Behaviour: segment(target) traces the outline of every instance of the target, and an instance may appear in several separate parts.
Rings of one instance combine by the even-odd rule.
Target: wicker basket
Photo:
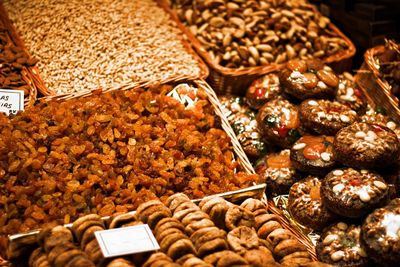
[[[237,161],[239,162],[243,170],[250,174],[254,174],[255,172],[253,167],[248,159],[227,119],[223,114],[220,103],[216,94],[208,84],[203,80],[197,80],[193,82],[197,85],[197,86],[205,91],[211,104],[214,108],[216,115],[221,118],[221,127],[227,134],[230,137],[234,153],[235,153]],[[256,188],[254,192],[244,189],[241,191],[247,191],[243,194],[239,194],[231,197],[234,199],[242,199],[249,197],[254,197],[262,195],[262,199],[266,204],[268,202],[268,209],[270,213],[278,215],[280,217],[283,227],[291,231],[298,240],[307,247],[307,249],[313,259],[316,260],[315,251],[314,246],[309,238],[305,235],[291,226],[288,220],[284,217],[279,209],[275,205],[272,201],[268,201],[263,191],[259,192],[260,188]],[[154,85],[156,83],[144,82],[136,85],[136,87],[146,87],[150,85]],[[266,189],[264,186],[262,190]],[[42,101],[47,101],[43,99]]]
[[[210,70],[210,74],[207,80],[214,90],[219,94],[225,94],[244,95],[245,91],[252,81],[261,76],[281,69],[286,65],[284,64],[273,64],[262,66],[239,69],[227,68],[215,63],[209,54],[206,50],[188,28],[184,26],[177,16],[176,12],[172,11],[168,4],[165,0],[158,0],[160,4],[171,16],[177,24],[187,36],[189,40],[194,47],[197,53],[204,59]],[[324,61],[332,67],[336,71],[340,73],[351,68],[352,62],[352,58],[356,51],[354,44],[335,26],[331,22],[329,25],[330,30],[334,32],[343,39],[345,40],[349,47],[348,49],[324,59]],[[316,8],[314,12],[318,12]]]
[[[221,127],[229,137],[232,145],[232,151],[234,154],[236,159],[240,166],[240,170],[250,174],[256,174],[251,164],[237,139],[235,134],[229,123],[223,114],[220,103],[217,96],[210,86],[203,80],[192,81],[197,87],[204,90],[207,95],[207,98],[212,106],[216,116],[220,117]],[[231,194],[231,198],[239,201],[249,197],[262,198],[265,190],[265,185],[255,186],[257,185],[251,187],[237,190],[238,194],[233,194],[233,192],[223,192],[223,194]],[[131,88],[146,88],[157,85],[165,84],[165,81],[156,81],[143,82],[145,81],[131,84],[132,87],[127,88],[123,88],[123,90],[127,90]],[[38,100],[38,101],[63,100],[71,98],[71,96],[48,96]],[[1,254],[6,252],[8,258],[13,258],[21,255],[14,255],[12,251],[8,247],[7,251],[0,251],[0,265],[2,262]],[[21,251],[16,253],[24,253],[24,249],[29,248],[29,245],[33,238],[30,239],[17,247],[26,247],[21,249]],[[91,93],[79,96],[80,97],[90,97]],[[100,92],[102,93],[111,92],[111,89]],[[179,81],[170,81],[172,84],[179,83]],[[15,236],[25,235],[25,232],[17,235]],[[28,231],[27,236],[33,237]],[[100,94],[97,90],[94,94]],[[30,232],[36,232],[35,230]],[[34,242],[37,239],[33,239]],[[1,240],[0,244],[2,244]]]
[[[377,67],[378,65],[375,59],[376,55],[380,54],[385,50],[385,46],[381,45],[369,49],[365,52],[364,57],[364,61],[360,69],[355,76],[355,80],[358,85],[365,93],[369,99],[371,104],[373,108],[378,107],[383,108],[391,118],[400,124],[400,116],[399,99],[391,94],[391,89],[389,84],[385,81],[380,78],[380,73]]]
[[[49,89],[46,85],[40,74],[39,69],[35,66],[27,70],[27,75],[39,92],[48,99],[56,98],[61,99],[68,99],[76,97],[86,96],[91,94],[91,92],[62,94],[57,94]],[[188,80],[205,79],[209,74],[208,68],[201,58],[195,52],[192,48],[190,44],[184,39],[184,34],[180,40],[188,53],[192,55],[197,62],[200,69],[200,74],[197,76],[183,76],[171,77],[167,78],[159,83],[164,83]],[[18,46],[22,47],[27,54],[30,55],[29,51],[25,45],[23,41],[10,20],[8,14],[1,1],[0,2],[0,17],[4,22],[5,27],[7,28],[10,35],[12,39]],[[144,83],[140,82],[130,82],[125,84],[118,87],[112,88],[103,89],[102,92],[106,92],[114,90],[123,90],[132,89]],[[142,81],[149,86],[150,81]]]
[[[28,68],[24,66],[21,72],[22,79],[25,81],[29,88],[29,95],[25,96],[24,103],[25,101],[25,107],[32,105],[33,105],[36,100],[37,96],[37,89],[32,72],[32,70],[36,67],[30,67]],[[18,38],[15,38],[15,31],[9,27],[10,23],[10,21],[6,15],[5,10],[0,1],[0,20],[3,24],[8,30],[6,34],[11,42],[16,46],[21,48],[25,50],[25,48]]]

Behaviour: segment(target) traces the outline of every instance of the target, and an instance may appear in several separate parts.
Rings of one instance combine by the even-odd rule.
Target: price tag
[[[160,249],[159,245],[156,240],[151,230],[147,224],[133,226],[94,232],[104,256],[105,257],[112,257],[156,250]]]
[[[11,114],[15,114],[19,111],[23,111],[24,109],[24,91],[22,90],[14,90],[0,89],[0,112],[3,112],[7,114],[7,115]]]

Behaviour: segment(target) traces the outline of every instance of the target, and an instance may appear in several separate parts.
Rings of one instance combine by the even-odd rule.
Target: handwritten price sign
[[[7,115],[11,114],[15,114],[19,111],[23,111],[24,109],[24,91],[22,90],[14,90],[0,89],[0,112],[3,112],[7,114]]]

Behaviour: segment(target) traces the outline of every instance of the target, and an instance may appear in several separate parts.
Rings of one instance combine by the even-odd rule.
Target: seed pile
[[[33,0],[12,1],[6,0],[4,4],[19,33],[25,42],[31,54],[39,59],[38,67],[46,86],[57,94],[79,92],[101,88],[118,88],[132,82],[165,79],[180,76],[198,77],[200,72],[197,61],[186,50],[181,42],[180,32],[164,11],[151,0],[122,1],[112,0],[95,0],[91,1],[69,0],[62,1],[56,0],[45,1]]]

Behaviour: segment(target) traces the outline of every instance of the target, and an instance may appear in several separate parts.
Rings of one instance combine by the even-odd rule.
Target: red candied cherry
[[[342,107],[330,106],[332,107],[328,107],[327,110],[328,113],[333,112],[340,113],[342,109],[340,108]]]
[[[380,125],[374,124],[370,125],[372,126],[372,130],[376,133],[383,131],[383,129]]]
[[[356,88],[354,90],[354,95],[356,95],[358,97],[362,97],[363,95],[362,91],[360,89]]]
[[[356,178],[354,179],[349,183],[353,186],[360,186],[361,184],[361,180],[358,178]]]
[[[266,90],[262,88],[257,88],[254,93],[254,96],[258,98],[261,98],[265,96]]]
[[[286,137],[288,133],[289,129],[284,125],[279,125],[277,129],[279,136],[284,137]]]

